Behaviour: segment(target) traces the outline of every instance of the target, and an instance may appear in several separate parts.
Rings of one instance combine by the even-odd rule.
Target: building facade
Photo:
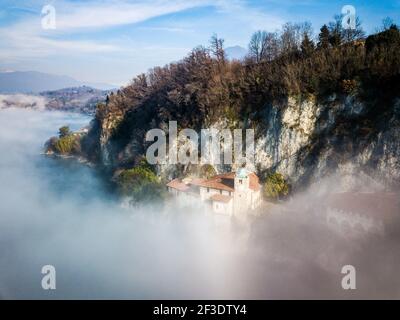
[[[237,172],[233,172],[217,175],[209,179],[177,179],[173,180],[167,184],[168,191],[182,201],[187,202],[197,199],[204,203],[209,205],[214,213],[230,216],[242,216],[249,212],[258,208],[262,204],[261,187],[259,183],[259,179],[256,174],[241,167]]]

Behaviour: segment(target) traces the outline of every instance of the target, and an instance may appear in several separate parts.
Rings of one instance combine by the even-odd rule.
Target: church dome
[[[247,178],[249,173],[247,169],[245,168],[240,168],[236,173],[236,177],[239,178]]]

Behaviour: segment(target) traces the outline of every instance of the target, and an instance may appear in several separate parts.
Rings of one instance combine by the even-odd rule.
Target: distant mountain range
[[[240,46],[233,46],[231,47],[227,47],[225,50],[226,56],[231,60],[242,60],[248,54],[248,50]]]
[[[103,83],[87,83],[81,82],[73,78],[67,76],[57,75],[33,71],[9,71],[7,72],[0,72],[0,93],[37,93],[45,91],[49,91],[72,87],[87,86],[102,90],[107,90],[114,89],[115,86]]]

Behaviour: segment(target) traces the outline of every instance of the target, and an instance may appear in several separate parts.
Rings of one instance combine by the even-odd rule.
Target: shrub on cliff
[[[208,179],[216,175],[217,174],[215,169],[212,165],[208,164],[206,164],[202,166],[200,170],[200,177]]]
[[[70,135],[72,134],[59,138],[56,142],[54,146],[55,151],[60,154],[66,155],[67,154],[79,154],[81,150],[80,143],[80,137],[77,135]]]
[[[282,174],[278,173],[273,173],[268,176],[264,185],[264,194],[266,198],[274,200],[278,200],[282,197],[287,196],[289,193],[289,186],[287,182],[285,180]]]
[[[358,85],[356,80],[354,79],[343,79],[341,83],[342,91],[347,94],[353,94],[355,91],[356,93],[357,87]]]
[[[125,170],[117,177],[117,184],[120,192],[124,195],[131,197],[134,203],[141,202],[152,202],[160,200],[163,198],[164,188],[155,173],[151,169],[141,163],[140,165],[131,169]]]
[[[52,137],[47,141],[45,146],[46,152],[52,152],[63,155],[68,155],[72,154],[76,155],[81,153],[81,137],[78,135],[71,133],[71,132],[68,126],[64,126],[59,129],[59,137]]]

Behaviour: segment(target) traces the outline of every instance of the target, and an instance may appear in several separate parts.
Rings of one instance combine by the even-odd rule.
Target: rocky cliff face
[[[400,61],[398,53],[400,46],[400,31],[395,25],[386,30],[369,36],[365,40],[344,42],[340,44],[330,45],[304,52],[302,48],[285,50],[270,61],[228,61],[204,48],[196,48],[182,60],[163,67],[157,67],[133,79],[132,83],[107,98],[106,103],[97,107],[95,124],[88,136],[92,149],[87,153],[113,171],[134,166],[140,162],[150,144],[145,141],[146,131],[155,128],[167,129],[169,121],[178,121],[178,128],[190,128],[199,132],[201,128],[234,129],[255,129],[256,153],[254,168],[262,179],[271,173],[280,172],[296,188],[305,186],[324,177],[337,173],[346,176],[363,176],[385,187],[397,185],[400,177],[399,162],[399,123]],[[158,168],[160,175],[169,178],[190,172],[190,166],[163,165]],[[235,169],[228,166],[215,166],[218,172]]]
[[[254,168],[261,177],[265,177],[269,172],[281,172],[295,188],[315,182],[322,178],[336,173],[343,177],[362,176],[369,181],[374,181],[387,189],[397,184],[400,180],[400,99],[393,105],[385,109],[385,117],[371,118],[370,107],[351,96],[341,97],[332,96],[323,103],[317,102],[312,98],[304,100],[289,98],[286,102],[275,105],[265,106],[257,122],[250,123],[250,127],[256,128],[256,147]],[[113,130],[118,127],[126,116],[122,113],[110,113],[100,121],[99,139],[100,145],[100,158],[103,165],[113,168],[134,164],[134,159],[144,155],[148,144],[144,142],[146,127],[128,126],[132,133],[130,140],[121,145],[120,141],[113,140]],[[163,165],[158,167],[159,175],[170,178],[183,172],[186,168],[173,165]],[[224,126],[224,118],[217,123],[210,125],[221,130]],[[215,166],[218,172],[231,170],[230,166]],[[353,182],[350,178],[346,183],[349,188]],[[155,126],[149,123],[147,129]],[[140,119],[140,115],[132,117]]]
[[[332,96],[326,103],[322,104],[317,103],[312,100],[300,101],[290,98],[284,108],[270,108],[264,117],[265,128],[256,142],[256,165],[260,173],[271,170],[277,171],[285,175],[294,186],[315,182],[328,175],[337,174],[342,177],[357,176],[368,177],[368,180],[375,181],[389,188],[400,181],[400,143],[398,138],[400,134],[400,100],[397,101],[384,124],[365,117],[367,107],[351,96],[340,100]],[[347,181],[347,187],[351,187],[352,181]]]

